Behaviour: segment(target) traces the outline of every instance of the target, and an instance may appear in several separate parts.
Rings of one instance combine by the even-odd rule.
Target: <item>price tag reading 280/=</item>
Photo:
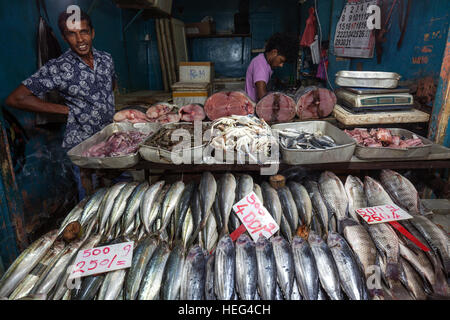
[[[409,219],[414,218],[402,209],[397,206],[393,204],[388,205],[379,206],[357,209],[356,211],[368,224],[381,223],[393,221]]]
[[[269,238],[280,229],[276,222],[265,207],[262,204],[255,193],[251,192],[233,206],[234,211],[241,221],[254,241],[256,242],[261,234],[267,238]]]
[[[77,278],[116,270],[130,267],[132,259],[134,242],[126,242],[122,243],[83,250],[78,253],[71,273],[69,279]]]

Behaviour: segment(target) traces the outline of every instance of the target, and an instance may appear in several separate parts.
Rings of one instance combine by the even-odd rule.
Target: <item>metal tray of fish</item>
[[[367,147],[357,144],[355,150],[355,156],[360,159],[369,160],[374,160],[381,159],[385,160],[394,159],[398,160],[403,159],[403,160],[426,157],[430,154],[432,148],[433,142],[419,135],[414,134],[423,141],[424,146],[417,146],[411,147],[404,149],[393,148],[387,147]],[[386,128],[390,130],[392,135],[397,135],[406,137],[407,139],[412,138],[414,133],[410,131],[405,129],[395,128]]]
[[[356,87],[379,88],[383,88],[390,89],[398,87],[398,82],[401,77],[399,74],[391,72],[362,71],[339,71],[336,75],[335,83],[340,86],[345,87]]]
[[[329,136],[339,145],[323,150],[294,150],[286,148],[280,144],[282,156],[285,163],[295,165],[300,164],[323,163],[327,163],[344,162],[348,161],[352,158],[356,145],[356,141],[341,130],[326,121],[307,121],[305,122],[300,122],[277,124],[272,126],[272,130],[280,130],[289,128],[299,130],[303,130],[312,133],[320,131],[325,135]]]
[[[113,157],[88,157],[81,155],[91,147],[107,139],[114,133],[128,131],[137,131],[151,135],[158,131],[161,125],[156,123],[141,123],[133,124],[125,122],[123,123],[113,123],[108,125],[100,131],[95,134],[78,145],[69,150],[67,154],[71,161],[77,166],[85,168],[97,169],[106,168],[115,169],[128,168],[136,165],[139,161],[140,156],[138,150],[134,153],[126,155]]]
[[[203,151],[207,143],[202,143],[202,145],[190,148],[183,149],[175,152],[158,147],[148,145],[149,141],[152,137],[152,136],[145,141],[141,144],[139,149],[139,153],[144,160],[151,162],[157,163],[170,164],[174,163],[174,159],[176,164],[180,163],[186,163],[186,161],[192,161],[189,163],[202,163],[203,157]],[[181,122],[179,123],[171,123],[162,125],[160,129],[161,130],[165,128],[178,128],[181,126],[189,124],[193,125],[193,122]],[[202,126],[206,126],[210,125],[210,122],[202,122]],[[202,133],[202,140],[206,128],[203,128]],[[190,157],[189,159],[185,159],[185,157]]]

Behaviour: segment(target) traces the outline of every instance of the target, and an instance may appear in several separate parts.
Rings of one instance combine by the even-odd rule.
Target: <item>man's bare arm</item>
[[[267,89],[266,82],[262,81],[257,81],[255,84],[256,90],[256,94],[257,102],[263,97],[267,94]]]
[[[46,102],[40,99],[33,94],[28,88],[21,84],[8,96],[5,102],[8,106],[29,111],[46,113],[63,114],[67,115],[69,112],[69,108],[63,105]]]

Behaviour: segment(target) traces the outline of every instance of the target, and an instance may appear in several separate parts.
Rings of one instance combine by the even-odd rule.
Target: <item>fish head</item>
[[[310,231],[308,238],[308,242],[312,245],[319,245],[324,242],[320,235],[313,231]]]
[[[236,242],[236,245],[244,245],[249,242],[253,242],[250,238],[246,233],[244,233],[240,235]]]
[[[304,237],[294,236],[293,240],[292,241],[292,247],[299,247],[303,246],[307,244],[307,239],[303,238]]]
[[[336,232],[332,231],[328,232],[327,243],[330,248],[335,247],[340,247],[342,246],[342,242],[343,240],[341,235]]]

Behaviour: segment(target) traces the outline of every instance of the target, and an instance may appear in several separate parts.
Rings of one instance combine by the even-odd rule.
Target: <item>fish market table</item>
[[[429,156],[422,158],[416,158],[408,160],[361,160],[354,156],[349,162],[326,163],[321,163],[298,165],[291,165],[283,163],[279,164],[278,172],[289,168],[300,167],[313,170],[331,170],[348,171],[369,170],[392,169],[429,169],[450,168],[450,153],[448,149],[439,145],[434,144],[431,152]],[[248,164],[179,164],[181,165],[169,164],[153,163],[145,161],[141,161],[130,170],[145,170],[148,175],[159,174],[163,172],[166,174],[191,173],[200,173],[205,171],[220,172],[232,171],[237,172],[256,172],[265,167],[268,169],[269,165]]]

